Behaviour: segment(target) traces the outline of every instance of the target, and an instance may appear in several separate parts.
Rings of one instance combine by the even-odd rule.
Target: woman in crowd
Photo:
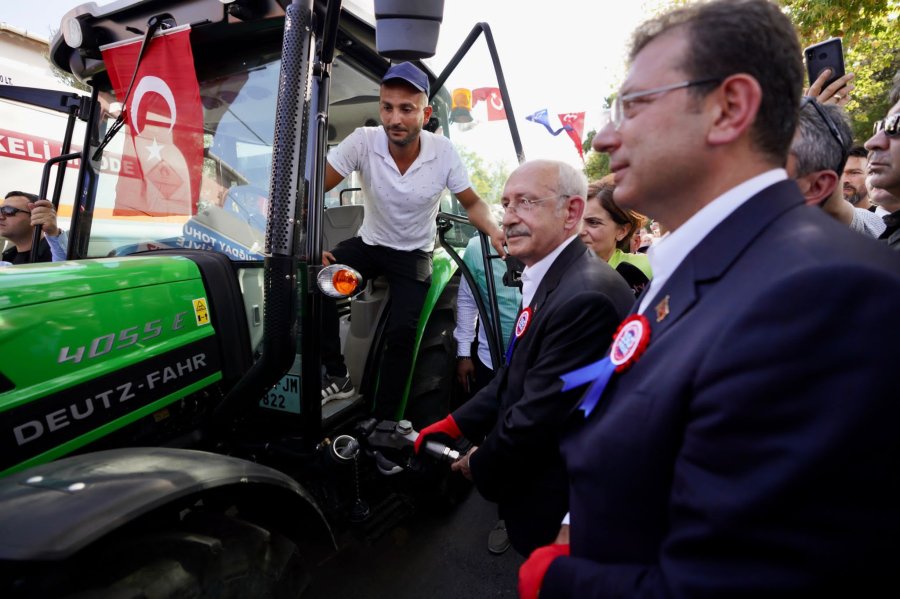
[[[594,182],[589,185],[581,235],[585,244],[622,275],[637,295],[650,280],[652,274],[647,255],[629,253],[632,236],[639,232],[643,217],[632,211],[620,208],[613,200],[614,185],[605,178]]]

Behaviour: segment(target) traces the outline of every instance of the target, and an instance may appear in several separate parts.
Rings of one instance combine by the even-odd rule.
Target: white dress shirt
[[[541,281],[548,271],[557,257],[578,235],[572,235],[546,256],[531,266],[526,266],[523,270],[521,277],[522,283],[522,306],[526,307],[530,305]]]
[[[764,189],[780,181],[788,179],[785,169],[778,168],[763,173],[740,184],[719,196],[696,213],[677,229],[666,234],[649,248],[648,256],[653,274],[649,287],[641,301],[638,312],[642,314],[652,300],[685,258],[709,233],[749,199]]]

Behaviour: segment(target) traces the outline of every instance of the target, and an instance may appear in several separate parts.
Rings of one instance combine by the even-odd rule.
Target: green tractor
[[[433,128],[463,144],[472,156],[483,142],[520,161],[523,153],[489,26],[478,23],[440,76],[421,61],[433,53],[444,2],[376,2],[377,21],[337,0],[192,0],[134,0],[99,7],[89,3],[67,12],[49,51],[53,63],[90,88],[90,96],[6,87],[3,97],[61,113],[67,125],[60,154],[45,165],[39,190],[68,218],[68,261],[0,268],[0,344],[5,360],[0,376],[0,585],[3,596],[298,596],[314,565],[352,534],[379,535],[419,502],[447,502],[468,490],[443,464],[457,449],[430,442],[424,458],[412,454],[417,429],[447,414],[453,399],[455,295],[460,276],[471,277],[457,255],[475,232],[449,193],[442,202],[432,285],[419,325],[415,362],[402,406],[393,421],[370,418],[390,294],[380,279],[344,289],[342,272],[322,269],[322,251],[357,231],[365,198],[352,179],[326,195],[322,190],[326,151],[360,125],[379,121],[379,80],[393,60],[414,60],[432,79]],[[181,27],[189,31],[189,48],[168,59],[169,68],[195,82],[202,116],[202,166],[197,166],[186,213],[135,207],[135,197],[153,203],[179,173],[146,161],[178,142],[159,137],[143,148],[113,119],[115,78],[124,79],[132,99],[169,96],[133,73],[113,75],[107,51],[137,38],[132,65],[151,60],[155,44]],[[356,394],[321,405],[320,314],[324,291],[341,295],[342,344]],[[508,118],[483,135],[448,90],[455,73],[492,65],[494,80],[476,82],[497,89]],[[171,133],[175,109],[149,110],[143,127]],[[481,297],[482,315],[497,324],[495,300]],[[497,362],[499,332],[495,325],[489,338]],[[501,162],[492,176],[502,181]]]

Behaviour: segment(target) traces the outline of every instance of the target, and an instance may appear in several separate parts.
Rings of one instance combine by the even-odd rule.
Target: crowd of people
[[[888,113],[867,140],[854,140],[843,109],[852,90],[852,74],[823,89],[826,73],[804,91],[800,45],[792,24],[775,4],[762,0],[716,1],[674,9],[642,25],[634,35],[628,76],[612,107],[611,122],[595,135],[594,150],[609,153],[613,180],[576,184],[564,164],[528,161],[510,175],[502,197],[509,254],[524,259],[523,295],[502,366],[469,401],[419,434],[466,438],[476,445],[452,468],[470,478],[484,497],[497,503],[514,549],[528,557],[518,573],[521,598],[576,597],[871,596],[891,587],[891,566],[900,555],[900,442],[896,385],[891,381],[892,301],[900,298],[900,165],[900,73],[894,81]],[[641,213],[668,231],[643,257],[627,239],[641,229]]]
[[[889,348],[899,333],[892,308],[900,293],[900,72],[894,77],[889,110],[868,139],[854,140],[844,109],[853,87],[850,74],[825,87],[828,72],[805,88],[800,42],[788,17],[768,0],[714,0],[673,9],[641,25],[633,35],[627,77],[592,148],[610,155],[611,176],[589,183],[582,172],[559,160],[528,160],[512,172],[503,187],[501,228],[473,188],[452,143],[423,129],[431,114],[427,76],[409,62],[391,66],[381,83],[381,126],[360,127],[327,155],[325,188],[330,190],[353,171],[359,171],[367,204],[360,234],[324,252],[324,262],[349,263],[368,277],[386,274],[393,297],[382,381],[375,404],[376,416],[393,418],[409,371],[417,320],[428,289],[439,197],[446,188],[455,194],[499,257],[522,261],[521,289],[503,286],[505,266],[494,269],[503,346],[499,364],[491,356],[469,282],[461,282],[458,302],[457,379],[470,397],[450,414],[421,430],[415,450],[431,435],[470,440],[471,447],[451,469],[470,479],[485,498],[497,503],[503,536],[488,543],[497,554],[510,545],[525,557],[518,588],[522,598],[585,597],[875,596],[892,585],[892,569],[900,555],[900,405]],[[15,264],[28,261],[35,225],[44,229],[36,260],[57,259],[60,236],[51,204],[23,192],[11,192],[0,209],[0,234],[13,244],[2,259]],[[334,305],[326,313],[322,402],[354,393],[341,353]],[[475,237],[463,256],[480,295],[487,295],[480,237]],[[651,244],[647,227],[652,221],[666,232]]]

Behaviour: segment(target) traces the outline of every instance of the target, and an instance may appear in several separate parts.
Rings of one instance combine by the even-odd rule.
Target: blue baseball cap
[[[430,90],[428,77],[424,72],[409,62],[404,62],[391,66],[382,78],[382,82],[395,79],[402,79],[417,89],[423,92],[428,96]]]

